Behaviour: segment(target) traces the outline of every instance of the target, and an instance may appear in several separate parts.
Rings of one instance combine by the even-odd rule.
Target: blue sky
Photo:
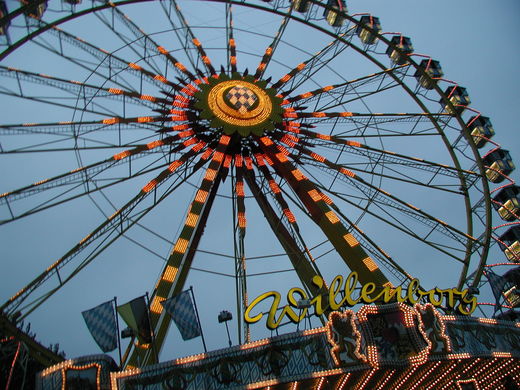
[[[514,0],[496,2],[479,0],[462,0],[455,2],[446,0],[424,1],[353,0],[347,3],[350,14],[370,13],[379,18],[384,32],[400,32],[411,37],[416,53],[426,54],[441,62],[446,77],[467,88],[473,107],[491,118],[496,134],[494,140],[510,151],[514,161],[520,161],[518,126],[515,113],[519,102],[517,70],[520,57],[516,38],[520,4]],[[80,312],[116,296],[123,303],[152,289],[162,264],[161,260],[126,240],[110,247],[93,265],[88,267],[65,288],[29,318],[38,337],[45,344],[59,342],[69,357],[99,352],[82,321]],[[65,252],[101,222],[101,215],[93,203],[86,199],[55,208],[0,228],[0,256],[7,266],[0,285],[0,301],[4,301]],[[234,291],[234,279],[226,277],[206,277],[207,273],[193,271],[187,285],[193,284],[209,349],[227,347],[225,328],[216,322],[220,309],[234,311],[235,303],[228,298]],[[0,193],[79,166],[77,158],[71,154],[46,153],[17,156],[0,155],[0,174],[4,183],[0,188]],[[405,257],[402,261],[429,286],[438,285],[444,288],[452,287],[456,267],[433,260],[422,263],[429,254],[423,247],[400,248],[399,236],[392,237],[384,248]],[[62,58],[55,58],[29,43],[4,62],[10,66],[88,82],[96,82],[95,76],[85,81],[80,71]],[[149,226],[171,240],[175,238],[195,189],[189,186],[170,198]],[[266,230],[259,210],[252,204],[247,207],[250,224],[247,237],[251,250],[249,256],[278,254],[280,249]],[[5,123],[56,120],[54,112],[33,104],[10,99],[3,103]],[[219,252],[221,243],[229,239],[231,229],[224,223],[230,203],[223,197],[217,199],[207,235],[208,241],[200,246],[205,250]],[[202,348],[199,339],[183,343],[176,329],[172,329],[162,357],[166,359],[201,352]],[[130,185],[122,185],[105,197],[94,197],[107,214],[111,209],[111,203],[120,205],[144,185],[138,181]],[[256,283],[250,294],[250,299],[260,292],[293,287],[297,281],[289,272]],[[203,9],[196,3],[198,8],[186,8],[186,18],[194,24],[219,21],[222,7],[214,3]],[[411,197],[418,202],[424,201],[431,211],[440,216],[459,215],[460,210],[451,210],[442,198],[418,192]],[[275,31],[279,22],[261,18],[250,18],[248,13],[237,8],[234,15],[253,31]],[[88,20],[73,23],[71,30],[83,32],[104,47],[112,50],[122,45],[114,36],[91,34]],[[132,238],[148,243],[160,254],[166,255],[171,245],[143,230],[138,230]],[[230,270],[229,260],[200,252],[194,265],[204,269],[208,260],[214,270]],[[322,35],[298,36],[299,28],[295,27],[286,35],[297,44],[318,47]],[[251,265],[250,272],[261,272],[286,269],[283,262],[272,256],[269,262]],[[374,111],[410,107],[409,102],[382,100],[374,100]],[[134,8],[128,11],[137,21],[141,17],[146,30],[153,27],[154,21],[144,10],[140,16]],[[419,157],[435,158],[436,148],[419,144],[414,150]],[[354,58],[346,66],[345,71],[364,76],[363,62]],[[199,28],[201,42],[211,48],[213,37],[222,33]],[[285,45],[287,52],[281,59],[291,66],[302,53]],[[246,51],[263,41],[244,33],[242,50]],[[313,226],[305,225],[304,230],[313,244],[321,242]],[[367,222],[366,230],[385,235],[385,227]],[[89,162],[103,158],[107,154],[91,153],[80,158]],[[492,250],[488,263],[500,262],[504,259],[498,251]],[[330,276],[344,271],[327,264],[325,274]],[[268,335],[261,322],[253,329],[259,337]],[[175,39],[158,33],[157,38],[174,46]],[[259,59],[245,54],[238,61],[257,63]],[[316,83],[326,83],[326,76],[334,77],[332,72],[320,76]],[[217,50],[207,50],[213,61],[218,62]],[[80,120],[77,114],[66,116],[59,120]],[[127,47],[117,51],[121,56],[131,55]],[[236,342],[236,327],[232,324],[232,340]],[[0,139],[4,148],[11,140]],[[332,262],[332,255],[328,254],[323,259]],[[283,65],[272,67],[279,72]]]

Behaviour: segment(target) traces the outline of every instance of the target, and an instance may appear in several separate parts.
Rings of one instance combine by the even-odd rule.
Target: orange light
[[[354,247],[358,245],[359,245],[359,243],[355,237],[351,234],[350,233],[343,236],[343,237],[347,243],[348,243],[350,247]]]
[[[156,179],[152,179],[142,190],[146,193],[147,193],[153,189],[157,184],[157,180]]]
[[[263,63],[260,63],[257,70],[259,71],[263,71],[266,67],[266,63],[262,62]]]
[[[268,183],[270,187],[274,194],[275,193],[280,193],[281,191],[279,187],[275,181],[273,180],[275,179],[270,179],[268,182]]]
[[[138,117],[137,120],[138,123],[145,123],[152,122],[153,120],[153,118],[149,116],[145,116],[147,117]]]
[[[270,138],[266,137],[261,137],[260,140],[265,146],[269,146],[274,144],[273,143]]]
[[[339,116],[342,117],[349,117],[353,116],[353,113],[351,112],[343,112],[339,113]]]
[[[308,93],[300,94],[299,97],[303,99],[304,98],[308,98],[313,96],[313,93],[311,92],[306,92]]]
[[[365,257],[367,258],[363,259],[363,262],[371,272],[372,272],[379,268],[378,267],[376,263],[369,257]]]
[[[252,161],[251,157],[247,156],[244,158],[246,167],[248,170],[252,170],[253,168]]]
[[[275,156],[279,161],[283,163],[283,162],[287,162],[288,160],[285,154],[283,153],[277,153]]]
[[[130,68],[138,70],[143,69],[140,66],[134,63],[130,63],[128,64]]]
[[[292,171],[291,170],[292,175],[299,181],[307,179],[300,170],[296,169]]]
[[[181,163],[179,160],[177,160],[175,161],[169,165],[168,169],[170,172],[174,172],[176,169],[182,165],[182,161]]]
[[[129,156],[132,153],[128,150],[121,152],[113,156],[113,159],[116,160],[120,160]]]
[[[201,160],[207,160],[211,155],[213,151],[213,149],[209,148],[200,156]]]
[[[296,69],[299,71],[301,71],[304,67],[305,69],[306,64],[304,63],[300,63],[297,67]]]
[[[225,168],[229,168],[230,165],[232,160],[232,156],[228,154],[225,155],[224,163],[225,164],[223,164]]]
[[[344,168],[340,168],[340,172],[345,175],[353,178],[357,176],[353,173],[353,172],[349,170]]]
[[[196,214],[189,212],[191,213],[188,213],[185,224],[186,225],[190,227],[195,227],[199,217],[200,216]]]
[[[244,189],[244,183],[241,181],[237,181],[236,184],[235,189],[236,187],[236,192],[239,197],[243,197],[245,196]]]
[[[310,156],[317,161],[324,163],[326,159],[322,156],[313,152],[311,152]]]
[[[288,81],[292,78],[292,76],[288,74],[287,74],[280,79],[280,80],[282,83],[286,83]]]
[[[204,203],[206,200],[208,196],[208,191],[206,191],[199,189],[195,197],[195,201],[199,203]]]
[[[333,203],[333,202],[326,194],[320,193],[322,200],[329,205],[332,205]]]
[[[222,162],[224,158],[224,154],[221,152],[216,152],[213,157],[213,161],[215,161],[219,163],[221,163]]]
[[[326,92],[331,90],[335,87],[331,86],[326,86],[322,88],[322,91]]]
[[[185,66],[181,63],[180,62],[176,62],[174,65],[181,71],[184,72],[187,70]]]
[[[220,140],[219,143],[222,145],[228,145],[230,141],[231,137],[227,136],[228,135],[223,135]]]
[[[113,117],[115,118],[111,118],[103,119],[102,122],[104,124],[114,124],[119,122],[120,120],[121,119],[117,118]]]
[[[309,196],[311,197],[313,201],[317,202],[323,199],[321,197],[317,190],[313,189],[314,190],[308,191]]]
[[[271,56],[273,51],[272,47],[268,47],[266,50],[265,55],[270,56]]]
[[[237,167],[242,167],[243,159],[242,160],[242,155],[238,154],[236,154],[234,159],[235,161],[236,168]]]
[[[166,299],[157,295],[153,298],[150,308],[150,311],[154,313],[159,314],[163,311],[163,306],[162,308],[161,302],[165,300]]]
[[[217,172],[216,170],[209,168],[208,169],[206,172],[206,174],[204,179],[209,181],[213,181],[215,179]]]
[[[173,282],[177,272],[177,268],[170,265],[167,265],[164,273],[162,279],[163,280],[167,282]]]
[[[246,220],[245,213],[243,212],[238,212],[238,223],[240,228],[245,229],[246,227]]]
[[[168,51],[162,46],[158,46],[157,48],[160,53],[163,54],[168,54]]]
[[[189,139],[183,142],[183,145],[187,147],[196,143],[198,141],[194,138],[190,138],[192,139]]]
[[[168,81],[164,76],[160,75],[155,75],[154,78],[155,79],[162,82],[163,83],[168,83]]]
[[[320,134],[316,134],[316,138],[317,138],[325,140],[330,140],[333,138],[329,135]]]
[[[287,208],[286,208],[282,210],[284,214],[287,218],[290,223],[295,223],[296,221],[296,219],[291,211]]]
[[[123,90],[115,88],[109,88],[108,91],[109,93],[116,94],[123,94]]]
[[[201,45],[200,41],[196,38],[193,38],[192,41],[197,47],[200,47]]]
[[[329,211],[325,213],[325,215],[329,221],[333,224],[340,222],[340,220],[337,216],[333,211]]]
[[[180,254],[185,253],[186,250],[188,246],[189,242],[188,240],[181,238],[179,238],[176,243],[174,247],[173,252],[182,253]]]
[[[205,142],[201,141],[199,142],[191,149],[195,152],[199,152],[206,144]]]
[[[147,148],[150,149],[156,148],[156,147],[164,145],[164,144],[163,140],[158,140],[151,142],[147,144]]]
[[[347,141],[347,143],[346,141],[347,145],[357,147],[361,147],[362,145],[361,143],[353,141]]]
[[[314,112],[310,114],[313,116],[311,117],[316,117],[320,118],[322,117],[326,117],[326,113],[324,112]]]

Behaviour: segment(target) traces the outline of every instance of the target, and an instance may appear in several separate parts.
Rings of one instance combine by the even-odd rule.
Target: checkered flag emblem
[[[82,314],[86,324],[92,336],[103,352],[110,352],[117,348],[117,330],[116,319],[113,305],[114,301],[112,300],[86,311],[83,311]]]
[[[198,322],[193,304],[190,295],[190,291],[186,290],[178,295],[167,300],[161,302],[164,308],[173,319],[181,334],[183,340],[188,340],[200,336],[201,332]]]
[[[231,106],[237,110],[241,113],[245,113],[248,112],[258,99],[255,93],[248,88],[240,86],[236,86],[231,88],[226,95],[226,97]]]

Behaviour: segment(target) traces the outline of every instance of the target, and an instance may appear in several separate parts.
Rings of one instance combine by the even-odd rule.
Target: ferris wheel
[[[503,263],[519,263],[518,190],[509,175],[515,168],[509,152],[494,143],[491,120],[472,107],[467,89],[444,77],[440,61],[415,52],[410,36],[383,31],[383,21],[370,14],[350,15],[344,1],[211,1],[205,2],[121,0],[84,2],[72,1],[26,1],[14,10],[0,2],[3,20],[0,72],[3,114],[0,129],[0,157],[7,176],[1,182],[0,209],[4,241],[2,255],[10,263],[3,279],[11,292],[0,309],[14,321],[38,317],[52,328],[77,329],[81,309],[115,295],[129,298],[149,290],[151,320],[160,348],[165,344],[171,320],[160,304],[192,285],[202,308],[201,323],[213,323],[219,311],[226,307],[234,312],[237,343],[255,340],[257,328],[242,319],[253,298],[268,290],[286,291],[296,285],[310,296],[322,295],[335,275],[356,271],[361,283],[373,282],[378,286],[406,286],[416,277],[424,287],[455,287],[476,293],[486,280],[483,276],[492,251],[501,254]],[[65,319],[44,318],[53,310],[66,312]],[[129,361],[135,358],[137,347],[129,346]],[[321,287],[312,281],[317,276],[326,282]],[[497,231],[497,216],[504,220]]]

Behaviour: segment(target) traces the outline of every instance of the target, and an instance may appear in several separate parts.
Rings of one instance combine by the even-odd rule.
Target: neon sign
[[[343,307],[352,307],[359,303],[370,304],[375,302],[379,303],[402,302],[413,305],[425,299],[435,307],[444,306],[455,311],[459,314],[469,315],[476,309],[477,303],[476,297],[469,293],[467,289],[460,291],[456,288],[444,289],[434,288],[430,290],[423,290],[418,279],[413,279],[405,290],[400,286],[396,287],[385,285],[382,289],[372,282],[362,285],[359,294],[355,293],[358,282],[358,272],[352,271],[344,281],[344,277],[338,274],[332,281],[326,294],[319,294],[311,299],[303,289],[298,287],[291,288],[287,294],[287,303],[282,309],[277,319],[276,315],[280,307],[281,294],[275,291],[271,291],[261,294],[250,303],[244,314],[245,321],[250,324],[260,321],[265,313],[251,314],[255,307],[265,300],[273,299],[268,313],[266,326],[270,329],[276,329],[286,316],[296,324],[306,317],[308,308],[297,309],[299,300],[310,300],[310,306],[314,306],[314,314],[320,316],[326,311],[333,311]],[[316,275],[312,280],[313,284],[319,289],[323,289],[325,284],[321,277]]]

